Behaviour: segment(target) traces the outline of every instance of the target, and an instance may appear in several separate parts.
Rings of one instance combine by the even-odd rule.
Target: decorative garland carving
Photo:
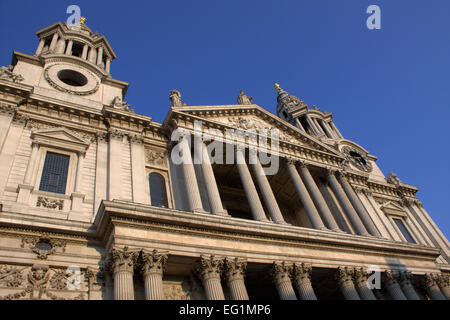
[[[30,250],[37,255],[38,259],[42,260],[46,260],[49,255],[55,254],[59,248],[63,252],[65,252],[67,241],[65,240],[46,237],[30,236],[23,236],[22,239],[21,248],[24,248],[26,244]],[[45,250],[37,248],[36,245],[39,243],[44,243],[48,244],[51,248],[49,250]]]
[[[10,266],[2,265],[0,267],[0,284],[5,286],[8,287],[13,287],[13,288],[21,286],[24,279],[22,272],[23,271],[18,268]]]
[[[51,277],[52,272],[47,265],[40,265],[34,264],[27,273],[27,281],[26,288],[20,292],[0,297],[0,300],[16,300],[25,298],[31,300],[42,300],[46,297],[53,300],[67,300],[67,298],[59,297],[49,292],[49,287],[55,288],[57,290],[63,290],[66,288],[66,284],[62,285],[64,281],[65,271],[55,271]],[[2,270],[14,270],[13,273],[16,278],[12,283],[11,287],[20,287],[24,281],[23,275],[21,273],[17,268],[9,267],[2,267],[0,270],[0,279],[2,276]],[[84,300],[84,293],[82,292],[77,296],[71,299],[75,300]]]
[[[50,198],[39,196],[37,200],[36,206],[38,207],[42,207],[40,206],[50,209],[54,209],[63,210],[64,202],[64,200],[48,199]]]

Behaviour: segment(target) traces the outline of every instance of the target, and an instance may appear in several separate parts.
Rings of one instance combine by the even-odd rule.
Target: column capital
[[[398,284],[398,282],[397,280],[399,276],[399,272],[390,270],[386,270],[384,274],[384,278],[386,286],[388,287],[393,285]]]
[[[143,144],[144,140],[144,138],[142,135],[134,134],[133,134],[128,136],[130,143],[139,144],[139,145]]]
[[[150,252],[145,250],[141,251],[142,264],[141,265],[141,271],[143,275],[152,274],[157,274],[162,275],[164,271],[168,258],[168,252],[161,252],[156,249]]]
[[[312,266],[311,264],[301,263],[294,263],[293,268],[293,275],[296,280],[302,282],[306,280],[310,281],[311,279],[312,270]]]
[[[133,273],[134,267],[136,262],[139,255],[139,251],[129,250],[127,246],[122,249],[113,248],[111,252],[111,259],[109,262],[109,269],[114,273],[124,271],[128,272]]]
[[[353,285],[353,279],[355,271],[354,268],[349,267],[345,266],[339,266],[335,274],[335,278],[339,283],[341,285],[345,284],[347,282],[351,282]]]
[[[247,262],[245,259],[241,259],[235,258],[234,259],[226,258],[224,262],[224,264],[225,274],[228,281],[240,280],[244,279],[247,268]]]
[[[299,167],[302,168],[307,168],[308,164],[307,162],[300,160],[297,162]]]
[[[331,167],[326,167],[325,171],[327,176],[335,176],[336,172],[340,171],[336,169]]]
[[[435,279],[437,283],[440,288],[450,287],[450,276],[441,274],[437,274],[435,278]]]
[[[224,262],[224,258],[217,258],[213,255],[209,256],[202,255],[196,265],[195,272],[202,280],[206,280],[211,278],[215,278],[220,279]]]
[[[290,277],[291,277],[292,268],[293,268],[292,264],[288,264],[285,262],[278,262],[274,261],[271,270],[271,274],[275,283],[279,283],[284,282],[291,281]]]
[[[425,288],[430,288],[434,286],[438,285],[438,275],[433,273],[429,273],[425,274],[422,284],[424,287]]]
[[[363,267],[359,267],[361,268],[355,268],[353,276],[353,278],[355,282],[358,286],[366,286],[368,278],[367,269]]]
[[[290,157],[285,159],[287,165],[292,165],[296,166],[298,162],[298,160]]]

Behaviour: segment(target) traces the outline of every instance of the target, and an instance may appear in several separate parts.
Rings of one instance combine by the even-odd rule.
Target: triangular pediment
[[[40,144],[53,146],[71,150],[76,151],[83,152],[89,147],[89,143],[79,136],[73,132],[65,128],[52,128],[50,129],[40,130],[32,133],[32,137],[33,141]]]
[[[271,129],[275,128],[279,130],[280,136],[280,141],[283,142],[301,146],[327,153],[338,157],[342,157],[341,153],[333,148],[322,142],[318,139],[303,132],[301,130],[261,107],[257,105],[227,105],[223,106],[185,106],[172,109],[172,113],[181,113],[193,116],[197,118],[214,123],[223,125],[235,129],[240,129],[244,130],[253,129],[259,130],[264,129]]]
[[[381,208],[382,211],[386,213],[384,214],[393,215],[404,216],[406,215],[405,211],[400,205],[395,203],[396,202],[389,201],[388,202],[382,205]]]

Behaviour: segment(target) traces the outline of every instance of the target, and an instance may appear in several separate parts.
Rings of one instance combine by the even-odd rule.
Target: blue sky
[[[275,1],[195,1],[60,1],[0,1],[0,36],[1,42],[0,65],[10,64],[12,50],[34,54],[38,41],[34,32],[55,22],[67,20],[66,7],[71,4],[79,5],[90,29],[106,36],[118,56],[111,66],[112,77],[131,83],[126,99],[137,112],[152,116],[155,121],[162,121],[169,108],[168,92],[175,88],[181,91],[183,101],[190,105],[207,105],[234,104],[240,89],[254,97],[254,102],[275,113],[276,99],[275,82],[310,105],[314,104],[334,115],[335,123],[346,138],[357,142],[379,158],[378,165],[385,174],[394,170],[402,181],[420,187],[418,197],[446,236],[450,235],[449,207],[450,187],[449,151],[450,127],[450,93],[449,86],[450,64],[450,0],[410,1],[343,0]],[[382,30],[366,29],[366,7],[375,3],[381,7]]]

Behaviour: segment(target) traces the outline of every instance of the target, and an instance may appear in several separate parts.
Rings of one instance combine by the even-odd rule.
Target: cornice
[[[439,255],[439,250],[415,244],[400,243],[382,239],[352,235],[292,226],[282,226],[271,223],[254,221],[250,220],[246,221],[229,217],[221,217],[208,214],[191,213],[170,209],[157,208],[123,201],[103,201],[94,223],[97,227],[99,240],[108,238],[107,229],[111,230],[111,225],[119,224],[143,228],[159,225],[160,228],[165,228],[168,232],[177,229],[181,232],[208,233],[224,238],[237,237],[252,238],[256,241],[271,243],[289,241],[317,246],[332,247],[340,247],[346,250],[361,250],[361,252],[369,252],[396,255],[400,254],[412,256],[421,256],[426,259],[434,261]]]

